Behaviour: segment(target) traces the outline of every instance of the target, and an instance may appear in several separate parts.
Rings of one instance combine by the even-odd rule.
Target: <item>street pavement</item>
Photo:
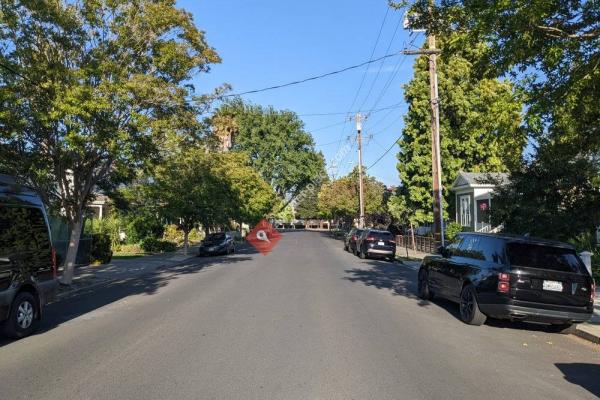
[[[493,321],[481,327],[467,326],[458,320],[456,306],[443,300],[423,301],[416,297],[416,271],[399,263],[360,259],[342,250],[342,243],[320,232],[287,232],[272,253],[266,256],[248,250],[229,257],[197,258],[178,265],[158,268],[140,277],[123,278],[48,306],[39,334],[19,341],[0,341],[0,399],[432,399],[594,399],[600,396],[600,347],[573,336],[549,333],[539,326]]]

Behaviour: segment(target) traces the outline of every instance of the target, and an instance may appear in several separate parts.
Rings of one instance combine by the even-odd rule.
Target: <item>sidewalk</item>
[[[76,267],[73,280],[70,286],[61,286],[57,295],[56,300],[61,300],[83,290],[88,289],[114,281],[139,276],[162,267],[174,266],[197,256],[198,246],[190,246],[186,256],[183,249],[179,249],[174,252],[149,255],[128,259],[129,258],[115,259],[107,264]]]
[[[590,341],[597,344],[600,344],[600,289],[597,289],[595,294],[594,311],[593,318],[592,316],[591,320],[585,323],[577,325],[574,334],[582,338]]]

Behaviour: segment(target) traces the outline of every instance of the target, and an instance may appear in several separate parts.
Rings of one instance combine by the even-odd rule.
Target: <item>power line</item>
[[[299,117],[320,116],[344,115],[349,114],[353,114],[359,111],[357,110],[358,111],[340,112],[317,113],[314,113],[298,114]],[[378,112],[387,110],[397,108],[403,105],[404,103],[405,102],[400,102],[395,104],[377,109],[375,110],[371,110],[370,113],[373,114]]]
[[[375,78],[374,78],[368,91],[366,96],[362,102],[359,108],[359,110],[361,110],[371,94],[376,82],[380,75],[383,66],[386,60],[382,60],[377,71]],[[392,45],[399,27],[403,19],[402,17],[401,17],[398,22],[392,36],[386,49],[385,53],[388,53]]]
[[[373,61],[373,57],[380,39],[382,31],[384,26],[391,7],[388,5],[383,19],[380,25],[376,40],[374,44],[370,54],[369,61]],[[362,75],[361,80],[359,86],[349,107],[349,110],[353,108],[364,83],[369,68],[366,68]],[[340,135],[340,139],[343,137],[346,126],[345,123],[341,130]],[[350,115],[350,111],[348,111],[346,115],[348,116]],[[337,150],[339,152],[339,145]]]
[[[377,164],[394,146],[402,137],[402,136],[403,135],[399,136],[385,152],[379,157],[376,161],[366,168],[367,170],[371,168]]]
[[[228,97],[242,96],[244,95],[262,92],[291,86],[296,85],[310,81],[317,80],[326,77],[338,74],[370,64],[374,63],[381,60],[393,57],[403,54],[403,50],[388,54],[381,57],[367,61],[338,70],[326,73],[295,81],[290,82],[283,84],[242,92],[222,95],[223,98]]]

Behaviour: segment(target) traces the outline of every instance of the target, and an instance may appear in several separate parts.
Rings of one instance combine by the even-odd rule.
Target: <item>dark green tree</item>
[[[521,116],[522,104],[510,83],[506,81],[483,77],[473,67],[473,61],[486,52],[486,46],[481,45],[450,54],[444,54],[438,58],[438,70],[442,179],[446,210],[450,197],[449,188],[461,170],[476,172],[501,172],[520,163],[526,135],[521,126]],[[398,167],[401,183],[399,194],[404,197],[403,207],[413,211],[415,215],[409,219],[415,223],[432,222],[432,204],[430,98],[428,60],[423,56],[416,59],[413,79],[405,87],[405,98],[409,106],[402,137],[399,141]]]

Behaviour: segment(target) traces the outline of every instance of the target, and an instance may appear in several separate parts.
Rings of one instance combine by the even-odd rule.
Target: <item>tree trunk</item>
[[[71,225],[71,229],[70,236],[65,262],[63,273],[61,279],[61,283],[68,285],[72,283],[74,273],[74,269],[76,261],[78,250],[83,224],[83,215],[79,215]]]
[[[208,225],[204,225],[203,228],[204,226],[205,235],[205,239],[209,234],[209,229]]]
[[[412,243],[412,247],[415,252],[416,250],[415,238],[413,224],[411,223],[410,222],[411,235]]]
[[[184,255],[188,255],[189,243],[189,230],[185,230],[183,231],[184,235]]]

